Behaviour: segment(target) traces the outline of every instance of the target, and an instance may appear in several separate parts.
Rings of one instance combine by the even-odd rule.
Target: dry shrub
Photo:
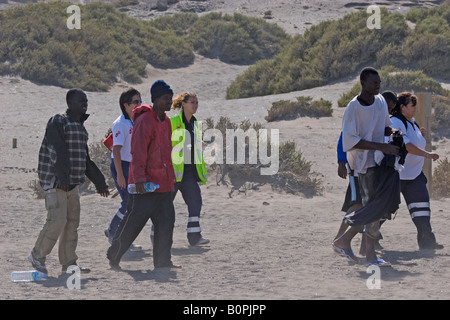
[[[433,173],[433,184],[432,193],[433,197],[438,198],[446,198],[450,197],[450,161],[446,158],[439,161],[438,165],[435,169]]]
[[[208,171],[215,172],[217,185],[230,185],[231,189],[229,194],[230,198],[234,192],[244,193],[248,190],[255,190],[264,185],[269,185],[275,190],[280,190],[291,193],[297,194],[301,193],[308,197],[320,194],[322,190],[321,181],[317,177],[317,173],[311,171],[311,163],[305,160],[301,151],[296,149],[295,142],[284,142],[279,145],[279,168],[278,172],[272,175],[261,175],[261,168],[265,166],[260,163],[254,164],[249,164],[249,151],[248,140],[245,143],[245,164],[227,163],[226,158],[225,145],[224,152],[223,164],[213,164],[208,167]],[[216,129],[220,130],[225,142],[226,140],[226,129],[242,129],[245,133],[249,128],[257,131],[264,127],[259,123],[252,124],[247,120],[242,121],[240,125],[231,122],[229,118],[221,117],[215,126],[212,119],[206,119],[207,129]],[[270,141],[268,141],[267,149],[272,151]],[[238,150],[236,140],[234,151]]]
[[[312,101],[312,97],[305,97],[301,96],[297,97],[296,101],[281,100],[272,103],[272,107],[268,110],[268,114],[264,119],[269,122],[280,120],[289,120],[294,119],[306,116],[311,117],[315,117],[332,116],[332,104],[330,101],[322,99]]]

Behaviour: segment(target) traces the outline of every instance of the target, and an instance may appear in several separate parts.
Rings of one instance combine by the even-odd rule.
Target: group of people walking
[[[170,260],[175,216],[173,201],[179,190],[188,208],[187,237],[190,245],[195,246],[210,243],[201,233],[200,218],[202,199],[199,185],[207,182],[207,171],[202,155],[202,136],[195,114],[198,108],[198,99],[195,93],[189,92],[179,94],[173,99],[173,90],[164,80],[158,80],[153,83],[150,90],[152,105],[142,105],[141,93],[133,88],[124,91],[119,98],[121,114],[112,124],[111,173],[121,199],[120,205],[105,233],[111,245],[107,251],[110,267],[118,271],[121,258],[127,250],[140,248],[132,243],[150,219],[152,223],[153,260],[155,268],[179,268]],[[77,231],[80,215],[80,205],[78,187],[87,176],[94,184],[100,195],[107,197],[109,193],[105,178],[94,162],[90,160],[87,142],[88,134],[83,124],[87,117],[87,96],[81,89],[70,89],[66,97],[68,108],[64,114],[57,114],[49,120],[40,152],[38,169],[40,183],[46,194],[47,220],[28,259],[36,270],[47,273],[45,261],[59,238],[59,259],[64,271],[71,265],[75,265],[78,258],[75,253],[78,238]],[[159,186],[154,192],[147,192],[145,186],[149,181]],[[165,114],[171,109],[181,109],[178,114],[170,118]],[[126,187],[131,184],[136,185],[136,193],[129,193]],[[90,272],[88,268],[80,267],[81,272]]]
[[[367,66],[360,74],[361,93],[350,101],[344,113],[342,124],[342,132],[337,146],[338,160],[338,175],[343,178],[349,177],[349,184],[342,209],[346,214],[332,243],[333,250],[354,262],[359,261],[351,248],[351,242],[357,233],[362,233],[361,254],[366,256],[367,263],[390,267],[390,263],[378,258],[375,250],[381,237],[380,227],[398,207],[401,192],[404,198],[411,217],[417,229],[417,241],[420,249],[440,249],[444,247],[437,242],[430,223],[431,214],[429,193],[426,186],[427,180],[422,170],[426,158],[436,160],[440,157],[436,152],[426,151],[425,129],[418,126],[414,118],[417,106],[417,97],[409,92],[403,92],[397,95],[390,91],[379,94],[381,79],[376,69]],[[392,142],[392,136],[399,137],[406,151],[402,151],[401,145]],[[382,178],[389,175],[389,180]]]
[[[202,134],[195,114],[198,108],[198,99],[195,93],[186,92],[173,97],[173,90],[165,81],[157,80],[150,88],[152,105],[142,105],[141,93],[131,87],[122,93],[119,100],[121,115],[112,123],[111,174],[121,198],[121,203],[105,233],[111,245],[107,251],[110,267],[118,271],[121,258],[126,251],[139,246],[132,244],[150,219],[152,223],[153,262],[155,267],[179,268],[170,260],[175,216],[173,201],[179,190],[188,208],[187,237],[190,245],[202,245],[210,242],[201,234],[200,217],[202,198],[199,185],[207,182],[207,173],[202,154]],[[379,93],[381,80],[375,68],[367,67],[360,72],[361,93],[350,101],[343,116],[341,136],[338,143],[338,175],[343,178],[349,177],[349,184],[342,210],[347,212],[331,245],[336,252],[355,262],[359,261],[351,247],[351,241],[359,233],[363,234],[360,253],[365,255],[368,263],[382,266],[391,264],[378,258],[375,250],[381,237],[380,226],[398,207],[401,191],[416,228],[419,248],[440,249],[430,223],[430,200],[422,167],[426,157],[436,161],[440,155],[426,150],[425,132],[414,120],[418,99],[407,91],[397,95],[391,92]],[[78,237],[77,230],[80,220],[80,199],[78,189],[87,177],[93,182],[100,196],[107,197],[109,192],[104,176],[89,156],[87,131],[84,126],[88,104],[87,96],[81,89],[70,89],[66,97],[68,110],[49,119],[39,154],[38,174],[41,186],[46,192],[45,201],[47,219],[28,258],[35,269],[47,273],[45,260],[59,239],[59,261],[64,272],[69,266],[77,264],[76,250]],[[147,192],[146,185],[149,181],[160,186],[153,192]],[[390,136],[401,136],[402,144],[387,142]],[[165,114],[172,108],[181,110],[178,114],[170,118]],[[136,193],[129,193],[126,187],[135,184]],[[88,268],[80,268],[81,272],[89,272]],[[402,158],[402,145],[406,148]]]

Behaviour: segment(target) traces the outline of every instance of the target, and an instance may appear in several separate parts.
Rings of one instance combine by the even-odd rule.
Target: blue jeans
[[[127,211],[127,205],[129,196],[128,192],[126,188],[121,188],[117,183],[117,172],[112,158],[110,167],[111,173],[115,183],[117,189],[122,200],[119,208],[117,212],[114,216],[108,228],[109,237],[111,241],[115,234],[120,223],[125,215]],[[128,177],[130,162],[125,161],[121,161],[122,170],[126,182],[128,182]]]

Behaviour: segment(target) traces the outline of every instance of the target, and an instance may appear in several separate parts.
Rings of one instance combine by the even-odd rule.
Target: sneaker
[[[198,246],[205,245],[211,242],[210,241],[210,240],[206,238],[204,238],[203,236],[192,246]]]
[[[135,252],[133,251],[140,251],[142,250],[142,246],[140,245],[131,244],[129,248],[129,251]]]
[[[116,271],[120,271],[122,270],[118,262],[114,262],[110,260],[109,261],[109,265],[112,270]]]
[[[49,273],[48,272],[47,269],[45,265],[45,263],[42,263],[34,258],[32,253],[30,253],[29,257],[28,255],[28,260],[30,261],[32,265],[36,270],[45,274]]]
[[[171,262],[170,262],[166,265],[155,265],[155,269],[167,268],[172,269],[180,269],[183,267],[180,265],[176,265]]]

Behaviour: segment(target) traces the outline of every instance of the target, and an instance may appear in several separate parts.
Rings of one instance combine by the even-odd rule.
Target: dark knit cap
[[[169,93],[173,95],[173,92],[169,85],[163,80],[156,80],[152,85],[150,91],[151,96],[151,100],[153,103],[155,99],[161,96]]]

